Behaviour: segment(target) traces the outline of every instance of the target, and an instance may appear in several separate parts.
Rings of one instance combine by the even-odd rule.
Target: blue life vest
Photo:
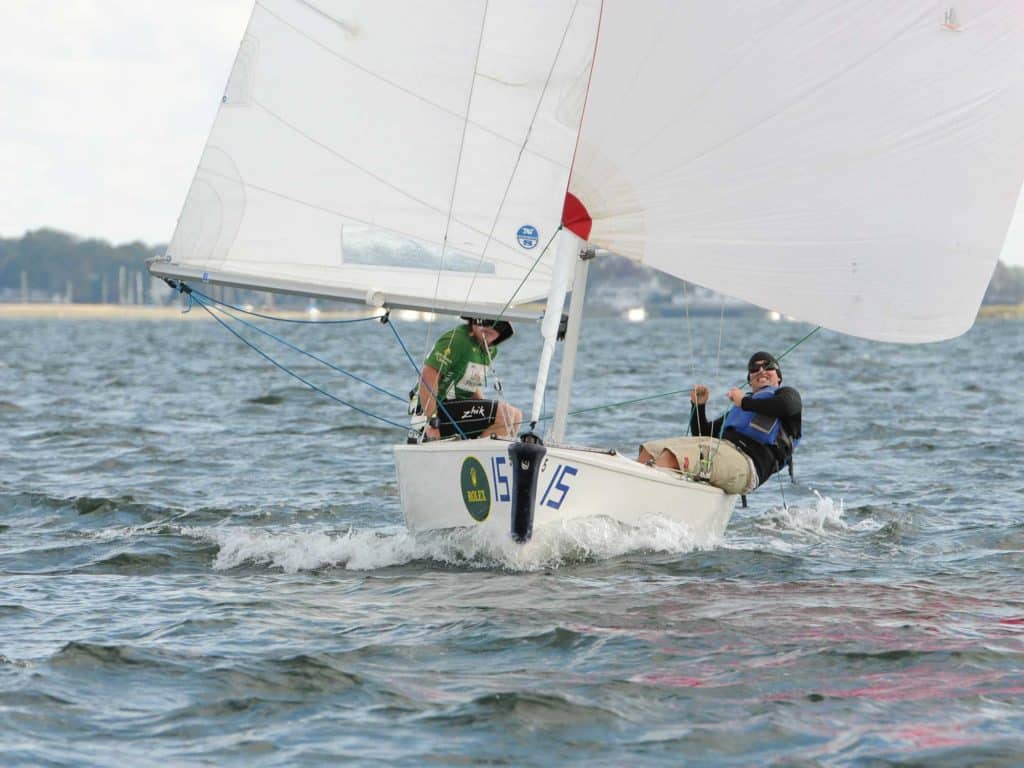
[[[781,431],[781,422],[779,418],[744,410],[740,407],[733,407],[728,412],[723,426],[723,430],[731,428],[761,444],[772,446],[776,445]],[[779,387],[765,387],[750,395],[754,399],[771,398],[776,392]]]

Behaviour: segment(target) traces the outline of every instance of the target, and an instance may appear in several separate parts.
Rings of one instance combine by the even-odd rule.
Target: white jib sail
[[[153,265],[156,274],[357,299],[373,304],[479,311],[543,298],[547,294],[555,248],[547,248],[558,228],[592,60],[599,5],[594,2],[497,0],[426,3],[409,0],[257,0],[221,105],[168,251],[169,262]]]

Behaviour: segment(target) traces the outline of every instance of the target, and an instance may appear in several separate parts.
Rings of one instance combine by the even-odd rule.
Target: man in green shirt
[[[498,345],[513,334],[512,325],[506,321],[466,317],[467,323],[452,329],[442,335],[425,361],[418,386],[418,413],[425,415],[424,439],[429,440],[455,436],[471,438],[492,436],[513,437],[522,421],[522,412],[504,401],[485,400],[483,391]],[[437,399],[442,401],[438,408]]]

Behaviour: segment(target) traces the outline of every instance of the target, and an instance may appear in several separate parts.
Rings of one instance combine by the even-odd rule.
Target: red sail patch
[[[588,211],[581,201],[571,193],[567,191],[563,208],[562,221],[563,226],[584,240],[588,240],[592,227],[592,220]]]

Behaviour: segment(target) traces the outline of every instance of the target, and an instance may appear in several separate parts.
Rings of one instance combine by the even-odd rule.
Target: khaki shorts
[[[654,440],[643,443],[640,447],[657,460],[663,451],[667,450],[675,457],[682,472],[689,477],[697,477],[700,470],[700,460],[702,455],[711,461],[710,484],[720,488],[730,494],[747,494],[758,486],[758,478],[753,464],[749,457],[728,441],[709,437],[677,437],[660,440]]]

